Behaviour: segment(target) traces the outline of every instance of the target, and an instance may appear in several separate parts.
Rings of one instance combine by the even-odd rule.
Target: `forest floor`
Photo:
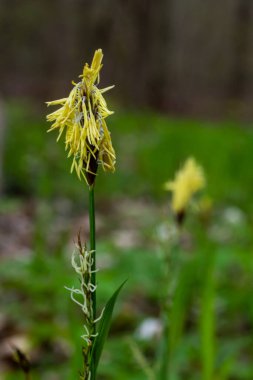
[[[110,335],[100,367],[101,379],[128,379],[130,369],[133,380],[147,379],[140,366],[133,346],[138,345],[151,365],[155,364],[161,331],[160,312],[162,299],[160,290],[168,285],[163,282],[164,262],[162,258],[164,253],[170,250],[170,237],[175,228],[170,205],[170,195],[163,190],[163,183],[172,177],[187,157],[194,156],[203,167],[207,178],[207,188],[190,209],[180,237],[180,267],[171,314],[171,379],[216,379],[253,380],[252,353],[253,308],[252,299],[253,281],[252,246],[253,208],[252,189],[253,131],[245,126],[229,122],[216,123],[168,118],[153,114],[127,112],[112,118],[111,130],[117,154],[117,171],[113,175],[100,173],[96,186],[97,225],[98,289],[100,309],[120,282],[129,279],[119,301]],[[19,347],[31,356],[34,379],[63,380],[78,378],[78,370],[82,368],[81,357],[82,314],[72,301],[64,286],[70,287],[78,281],[70,265],[76,235],[80,230],[84,240],[89,240],[87,188],[69,173],[69,164],[62,144],[55,144],[55,135],[44,133],[47,127],[45,123],[19,105],[11,104],[8,109],[8,126],[4,156],[4,195],[0,202],[0,283],[1,287],[0,338],[0,377],[6,380],[23,379],[12,359],[13,346]]]

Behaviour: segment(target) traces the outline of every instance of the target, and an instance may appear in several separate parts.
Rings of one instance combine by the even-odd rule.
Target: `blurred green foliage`
[[[188,157],[193,155],[203,166],[207,174],[208,188],[209,195],[214,198],[215,202],[231,202],[252,211],[253,204],[251,193],[251,188],[253,181],[253,174],[251,167],[253,152],[253,131],[245,126],[230,122],[209,122],[169,118],[148,112],[119,112],[108,119],[108,121],[117,155],[117,169],[114,175],[108,175],[101,171],[97,181],[97,196],[103,198],[110,199],[127,194],[129,197],[145,195],[161,199],[164,195],[162,185],[167,179],[172,177],[179,166]],[[28,105],[12,104],[7,107],[7,116],[8,124],[5,143],[4,168],[6,192],[41,197],[71,197],[77,201],[83,198],[83,188],[74,174],[70,177],[69,172],[71,161],[66,157],[63,140],[57,144],[55,140],[57,136],[52,132],[47,135],[48,124],[30,111]],[[45,106],[44,114],[48,111]]]
[[[170,320],[170,360],[171,380],[180,380],[186,378],[190,380],[253,380],[252,354],[253,309],[252,296],[253,287],[252,234],[252,219],[253,203],[251,192],[253,177],[251,166],[253,151],[253,131],[244,127],[227,122],[215,123],[168,118],[149,113],[120,112],[111,118],[110,125],[117,154],[118,168],[114,175],[100,174],[97,181],[97,196],[100,204],[109,201],[115,203],[123,198],[138,199],[142,197],[156,204],[169,201],[161,186],[189,155],[193,155],[205,168],[208,184],[207,193],[213,199],[214,207],[207,219],[202,216],[187,218],[186,239],[179,254],[181,268],[175,291]],[[80,310],[71,301],[65,286],[72,286],[76,280],[70,265],[70,249],[67,243],[69,236],[61,234],[54,245],[47,243],[54,209],[50,209],[51,202],[58,198],[68,198],[74,206],[73,211],[80,213],[80,205],[86,205],[85,184],[80,184],[75,175],[70,176],[69,171],[70,164],[65,155],[63,143],[56,144],[54,133],[46,134],[47,125],[26,107],[11,103],[8,107],[8,125],[6,136],[4,162],[5,194],[8,199],[35,198],[39,205],[32,238],[32,246],[28,256],[2,260],[0,268],[0,281],[3,291],[0,296],[3,312],[16,327],[27,334],[37,352],[35,363],[35,380],[53,377],[63,380],[78,378],[78,371],[81,367],[80,336],[82,332],[82,316]],[[138,232],[149,242],[145,246],[118,248],[109,237],[98,238],[98,264],[105,267],[99,274],[99,304],[103,305],[116,287],[125,279],[129,279],[120,299],[110,338],[106,345],[99,371],[102,379],[127,379],[142,380],[146,378],[132,354],[126,337],[133,337],[137,327],[142,321],[151,316],[158,318],[161,300],[159,288],[167,285],[162,282],[163,263],[160,253],[161,249],[158,236],[159,225],[164,223],[165,215],[159,215],[159,206],[150,218],[155,222],[151,230],[149,226]],[[159,343],[155,337],[150,340],[139,340],[138,344],[150,362],[154,363]],[[5,213],[20,206],[18,202],[9,202],[1,203],[1,212]],[[67,354],[52,351],[56,341],[67,346]],[[11,372],[6,375],[7,380],[23,378],[16,372]],[[108,214],[108,225],[112,215]],[[143,214],[140,218],[149,219]]]

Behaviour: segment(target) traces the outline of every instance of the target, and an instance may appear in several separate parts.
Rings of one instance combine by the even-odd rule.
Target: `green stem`
[[[164,291],[161,297],[161,318],[163,325],[163,334],[161,338],[161,344],[159,352],[159,357],[160,363],[158,375],[158,380],[168,380],[173,377],[173,370],[172,355],[172,343],[171,339],[173,331],[172,330],[172,312],[174,297],[174,293],[178,274],[179,256],[178,247],[177,243],[173,243],[168,252],[168,247],[163,247],[164,256],[162,264],[163,264],[163,287]]]
[[[92,185],[89,190],[89,214],[90,234],[90,250],[95,252],[93,252],[93,254],[92,273],[92,277],[91,279],[92,285],[96,286],[96,240],[95,219],[95,211],[94,192],[94,188]],[[95,290],[92,294],[93,317],[93,319],[96,319],[96,292]]]
[[[94,190],[94,186],[90,186],[89,191],[89,213],[90,235],[90,250],[93,251],[93,259],[92,266],[91,270],[92,270],[91,282],[93,286],[96,286],[96,239],[95,218],[95,209]],[[96,318],[96,290],[92,292],[92,302],[93,316],[93,320],[97,319]],[[91,367],[90,366],[91,376],[91,380],[95,380],[96,378],[96,372],[94,366],[95,358],[92,358]],[[93,333],[95,336],[96,332],[96,327],[94,323],[93,329]]]

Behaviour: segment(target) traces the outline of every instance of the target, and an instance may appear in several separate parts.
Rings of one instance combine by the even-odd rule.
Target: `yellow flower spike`
[[[82,75],[80,75],[81,81],[77,83],[72,81],[73,87],[68,97],[45,103],[49,106],[61,105],[61,107],[47,116],[47,121],[53,123],[48,131],[51,131],[58,128],[59,132],[57,142],[65,130],[65,147],[68,152],[68,157],[74,156],[71,166],[71,172],[75,170],[79,179],[84,178],[90,187],[94,184],[99,163],[101,163],[104,170],[113,172],[115,168],[116,155],[112,145],[110,133],[108,130],[105,119],[114,112],[108,110],[106,102],[103,96],[104,93],[115,86],[111,86],[100,90],[97,86],[99,82],[99,74],[102,67],[103,52],[99,48],[94,55],[91,65],[85,64]]]
[[[205,179],[204,172],[201,166],[198,165],[193,157],[187,159],[182,169],[177,172],[174,181],[170,181],[166,182],[164,186],[165,190],[172,191],[172,208],[177,216],[184,216],[185,210],[194,194],[205,186]]]

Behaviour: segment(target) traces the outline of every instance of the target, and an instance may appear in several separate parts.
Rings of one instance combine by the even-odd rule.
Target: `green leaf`
[[[96,372],[100,358],[101,356],[105,341],[108,335],[110,327],[113,312],[115,304],[117,298],[119,293],[124,285],[126,281],[126,279],[113,294],[106,304],[97,332],[98,334],[95,339],[94,342],[91,354],[93,370]]]

